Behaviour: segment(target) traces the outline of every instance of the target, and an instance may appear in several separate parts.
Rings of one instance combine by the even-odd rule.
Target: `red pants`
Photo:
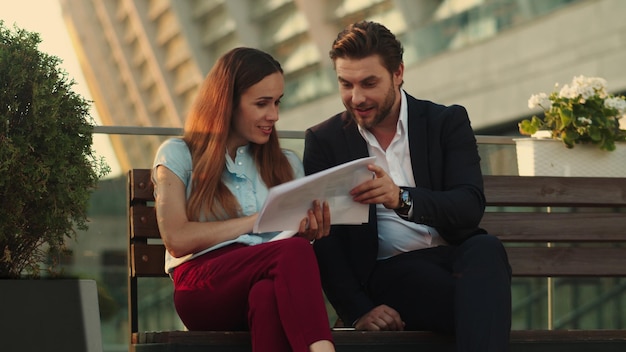
[[[253,352],[277,351],[308,351],[308,346],[316,341],[332,339],[315,256],[311,245],[303,238],[295,237],[288,239],[251,246],[235,244],[210,252],[181,265],[174,270],[173,277],[175,289],[174,301],[177,312],[185,326],[191,330],[251,330]]]

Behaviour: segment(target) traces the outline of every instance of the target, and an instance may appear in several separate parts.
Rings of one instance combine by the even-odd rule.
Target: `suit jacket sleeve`
[[[483,190],[483,181],[477,144],[467,112],[463,107],[458,105],[446,106],[417,100],[409,96],[409,145],[416,187],[409,188],[413,201],[413,216],[410,220],[417,223],[428,225],[437,229],[440,235],[450,244],[459,244],[472,235],[486,232],[478,227],[484,213],[485,201]]]

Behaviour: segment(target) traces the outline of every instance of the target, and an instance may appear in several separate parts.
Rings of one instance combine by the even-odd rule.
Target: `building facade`
[[[282,130],[302,130],[342,110],[332,66],[327,54],[335,35],[347,24],[364,19],[382,22],[399,37],[405,48],[405,89],[415,96],[447,104],[461,104],[467,107],[476,133],[513,134],[517,120],[532,114],[526,103],[530,94],[551,90],[555,82],[569,82],[574,75],[601,76],[607,78],[611,92],[626,91],[626,72],[622,68],[626,58],[626,23],[623,19],[626,2],[616,0],[211,0],[59,0],[97,111],[104,125],[125,126],[182,127],[185,116],[199,86],[217,58],[235,46],[252,46],[268,51],[281,62],[285,70],[286,90],[278,126]],[[164,137],[140,138],[112,134],[111,141],[123,170],[135,167],[148,167],[154,152]]]

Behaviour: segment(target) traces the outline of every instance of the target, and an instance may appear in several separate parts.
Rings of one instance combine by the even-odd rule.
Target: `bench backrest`
[[[605,277],[626,275],[626,178],[611,178],[484,176],[485,192],[488,207],[480,225],[500,238],[506,245],[514,276],[554,277],[573,276]],[[149,169],[132,169],[128,177],[129,241],[129,322],[132,332],[138,332],[137,313],[137,279],[141,277],[155,277],[164,276],[164,246],[155,239],[160,239],[154,207],[153,187]]]

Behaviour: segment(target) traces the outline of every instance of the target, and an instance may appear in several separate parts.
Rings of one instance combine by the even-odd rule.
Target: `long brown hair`
[[[278,72],[283,73],[281,66],[272,56],[260,50],[242,47],[231,50],[218,59],[201,86],[186,120],[183,138],[190,150],[192,159],[192,184],[191,193],[187,203],[187,215],[190,220],[199,220],[203,215],[210,219],[225,219],[240,216],[240,204],[221,179],[225,166],[226,142],[232,126],[233,113],[238,106],[242,95],[247,89],[259,82],[268,75]],[[295,178],[290,164],[282,152],[279,143],[277,133],[273,130],[267,143],[261,145],[250,143],[250,149],[262,179],[268,188]]]

